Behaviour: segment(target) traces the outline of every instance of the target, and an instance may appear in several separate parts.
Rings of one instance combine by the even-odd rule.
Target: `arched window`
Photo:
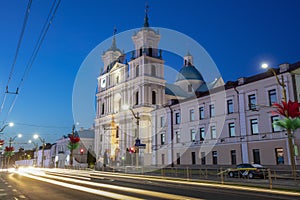
[[[139,51],[139,56],[142,56],[142,51],[143,51],[141,47]]]
[[[120,83],[119,82],[119,76],[116,76],[116,84]]]
[[[154,91],[152,91],[152,104],[156,104],[156,92]]]
[[[105,107],[103,102],[102,104],[101,108],[101,112],[102,116],[104,113],[104,109]]]
[[[139,65],[137,65],[135,69],[136,74],[135,72],[137,78],[139,75]]]
[[[139,92],[136,92],[135,99],[135,105],[138,105],[139,103]]]
[[[152,65],[151,68],[151,76],[156,76],[156,69],[155,65]]]

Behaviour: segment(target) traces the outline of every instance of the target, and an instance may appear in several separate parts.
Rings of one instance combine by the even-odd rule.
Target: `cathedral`
[[[224,82],[220,76],[210,82],[206,82],[201,73],[194,64],[193,52],[187,51],[182,60],[182,67],[178,71],[174,82],[166,82],[166,67],[163,52],[159,47],[161,37],[160,33],[149,26],[148,14],[146,9],[143,27],[130,36],[135,50],[126,54],[118,48],[115,34],[113,37],[111,46],[103,53],[102,58],[104,65],[99,77],[96,98],[95,139],[94,143],[97,162],[104,166],[175,166],[218,166],[231,167],[241,163],[255,163],[267,166],[290,165],[292,160],[286,131],[273,125],[275,121],[280,119],[279,115],[274,114],[273,103],[281,101],[286,95],[287,100],[298,101],[300,97],[300,74],[299,70],[300,62],[292,64],[285,63],[274,69],[284,83],[285,90],[279,85],[273,73],[268,71],[248,77],[242,77],[237,80]],[[300,163],[300,157],[297,150],[300,139],[299,130],[294,133],[295,164]]]
[[[196,91],[207,91],[208,87],[223,84],[221,78],[211,84],[206,84],[201,74],[193,64],[193,57],[189,51],[183,59],[183,65],[177,75],[175,83],[167,83],[164,77],[164,61],[162,55],[163,51],[159,49],[160,35],[158,31],[151,28],[149,24],[148,14],[146,10],[144,24],[142,28],[131,37],[135,50],[130,53],[130,61],[127,61],[126,56],[117,46],[117,42],[114,35],[110,48],[103,52],[102,59],[104,64],[103,70],[98,78],[97,107],[97,115],[95,121],[95,150],[97,158],[103,165],[129,164],[150,165],[152,162],[152,125],[151,112],[166,105],[170,99],[182,100],[194,96]]]

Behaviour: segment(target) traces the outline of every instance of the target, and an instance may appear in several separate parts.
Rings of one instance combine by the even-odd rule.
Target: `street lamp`
[[[293,144],[291,129],[287,129],[288,144],[289,148],[291,164],[292,169],[292,173],[295,178],[296,175],[296,171],[295,158],[295,154]],[[287,102],[286,87],[285,83],[284,82],[284,78],[282,74],[280,80],[277,74],[273,68],[269,68],[268,64],[266,63],[264,63],[260,66],[264,69],[267,69],[271,71],[275,77],[277,82],[281,87],[282,88],[283,102]]]
[[[6,124],[1,128],[0,129],[0,133],[4,131],[4,130],[7,126],[11,127],[15,125],[14,124],[13,122],[10,122]]]
[[[42,143],[42,154],[41,167],[44,167],[44,151],[45,145],[45,141],[44,137],[43,139],[38,135],[36,134],[32,137],[35,139],[40,139],[40,140]]]
[[[17,137],[20,138],[22,137],[22,134],[19,134],[13,137],[10,137],[9,142],[9,149],[11,149],[12,145],[12,144]],[[10,156],[8,159],[8,165],[10,162]]]
[[[35,147],[36,155],[35,160],[35,164],[37,167],[38,150],[38,143],[33,142],[35,141],[29,140],[28,143],[31,144],[32,143]]]
[[[140,119],[138,111],[136,114],[135,114],[132,108],[131,108],[127,105],[123,105],[123,110],[130,110],[133,116],[136,120],[137,127],[136,138],[137,136],[136,141],[136,142],[139,141],[139,126],[140,122],[139,124]],[[139,162],[138,158],[139,156],[139,146],[136,146],[136,165],[137,169],[139,165],[138,161]]]

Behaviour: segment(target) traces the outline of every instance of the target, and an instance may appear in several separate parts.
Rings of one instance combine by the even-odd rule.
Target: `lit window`
[[[161,145],[164,145],[165,143],[165,133],[162,133],[161,136]]]
[[[180,143],[180,131],[176,131],[175,134],[176,139],[176,143]]]
[[[282,131],[282,128],[273,124],[274,122],[279,120],[280,119],[279,116],[271,116],[272,130],[272,132],[277,132]]]
[[[210,117],[211,118],[215,116],[215,109],[214,104],[210,104],[212,105],[209,105]]]
[[[230,123],[228,124],[229,132],[229,137],[234,137],[235,135],[235,124],[234,123]]]
[[[256,97],[255,94],[251,94],[253,95],[248,95],[248,98],[249,110],[255,110],[256,108],[256,103],[257,105],[256,101]]]
[[[204,119],[204,107],[199,107],[199,118],[200,120]]]
[[[259,133],[258,130],[258,120],[256,119],[252,119],[250,120],[251,134],[255,135],[253,134],[258,134]]]
[[[268,92],[269,101],[269,105],[272,106],[273,104],[273,103],[277,102],[276,90],[274,89],[270,90]]]
[[[176,124],[180,124],[181,119],[180,118],[180,113],[176,113],[175,116],[175,122]]]
[[[200,141],[204,141],[205,137],[205,129],[206,128],[202,127],[199,129],[200,137]]]
[[[190,121],[194,121],[195,119],[194,113],[194,109],[191,109],[190,112]]]
[[[211,137],[212,139],[216,139],[217,137],[216,130],[216,126],[211,126]]]
[[[234,112],[233,101],[232,99],[228,100],[227,101],[227,113],[230,114]]]
[[[196,141],[196,133],[194,129],[192,129],[190,130],[191,136],[191,141],[194,142]]]

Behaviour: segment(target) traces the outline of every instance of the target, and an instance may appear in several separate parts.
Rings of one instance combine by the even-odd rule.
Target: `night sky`
[[[1,126],[3,120],[15,122],[15,126],[11,128],[6,128],[1,138],[6,138],[22,133],[24,138],[15,140],[24,143],[36,133],[50,142],[54,142],[63,135],[70,132],[74,123],[72,115],[72,97],[73,85],[77,72],[87,55],[100,43],[112,36],[114,27],[116,27],[118,33],[143,26],[145,10],[145,0],[111,0],[107,1],[89,0],[63,0],[60,5],[43,43],[28,75],[19,91],[16,101],[9,114],[9,109],[14,98],[13,93],[7,96],[0,118]],[[275,67],[284,62],[292,63],[300,61],[300,23],[300,0],[262,0],[226,0],[214,0],[210,1],[194,0],[149,0],[149,18],[150,26],[166,28],[180,32],[190,37],[199,43],[204,48],[214,61],[225,81],[234,80],[240,77],[253,75],[264,71],[260,68],[261,62],[268,62],[270,66]],[[10,71],[16,50],[28,1],[24,0],[14,0],[8,1],[0,0],[0,100],[2,104]],[[18,57],[11,80],[8,86],[9,91],[15,91],[25,69],[53,1],[47,0],[33,0],[30,13]],[[166,62],[178,70],[182,66],[181,59]],[[182,45],[182,49],[189,49],[189,44]],[[161,40],[168,40],[162,36]],[[95,84],[97,75],[95,73]],[[104,66],[99,66],[99,70]]]

